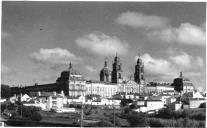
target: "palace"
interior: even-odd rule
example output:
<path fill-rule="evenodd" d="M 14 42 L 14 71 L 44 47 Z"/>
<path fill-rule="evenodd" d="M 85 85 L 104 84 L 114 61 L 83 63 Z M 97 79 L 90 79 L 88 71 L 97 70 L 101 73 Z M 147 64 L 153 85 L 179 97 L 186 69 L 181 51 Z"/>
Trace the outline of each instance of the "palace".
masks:
<path fill-rule="evenodd" d="M 144 65 L 140 57 L 138 58 L 137 63 L 135 67 L 134 80 L 129 79 L 131 80 L 124 81 L 122 75 L 123 73 L 121 59 L 116 55 L 114 59 L 114 61 L 112 65 L 112 71 L 109 70 L 107 58 L 105 60 L 103 69 L 101 69 L 100 74 L 100 81 L 88 81 L 82 76 L 80 72 L 79 72 L 73 68 L 71 63 L 70 62 L 68 70 L 65 70 L 61 72 L 60 77 L 57 78 L 56 83 L 46 84 L 40 85 L 36 84 L 33 86 L 29 86 L 18 88 L 20 87 L 12 87 L 11 89 L 13 94 L 18 94 L 22 93 L 24 94 L 28 94 L 31 92 L 36 92 L 41 91 L 52 92 L 54 91 L 58 93 L 63 92 L 67 96 L 73 97 L 91 95 L 99 95 L 104 98 L 109 98 L 118 93 L 136 93 L 140 94 L 143 93 L 143 89 L 145 84 L 144 80 Z"/>
<path fill-rule="evenodd" d="M 137 94 L 141 95 L 162 94 L 168 94 L 173 95 L 176 91 L 182 93 L 195 91 L 195 88 L 188 78 L 183 77 L 182 72 L 180 73 L 180 77 L 174 79 L 173 84 L 167 83 L 163 84 L 150 82 L 149 84 L 145 84 L 144 69 L 144 64 L 140 56 L 138 58 L 135 67 L 134 75 L 134 79 L 123 80 L 123 73 L 121 59 L 116 55 L 113 62 L 112 66 L 112 70 L 109 69 L 108 64 L 108 60 L 106 57 L 105 59 L 103 68 L 100 71 L 100 81 L 96 81 L 86 80 L 82 74 L 78 71 L 74 69 L 70 62 L 68 69 L 61 72 L 60 77 L 58 77 L 55 83 L 46 84 L 40 85 L 36 84 L 32 86 L 20 87 L 12 87 L 11 90 L 12 94 L 30 94 L 30 92 L 54 92 L 54 91 L 58 93 L 63 92 L 65 96 L 74 97 L 92 95 L 98 95 L 102 98 L 110 98 L 116 94 Z"/>

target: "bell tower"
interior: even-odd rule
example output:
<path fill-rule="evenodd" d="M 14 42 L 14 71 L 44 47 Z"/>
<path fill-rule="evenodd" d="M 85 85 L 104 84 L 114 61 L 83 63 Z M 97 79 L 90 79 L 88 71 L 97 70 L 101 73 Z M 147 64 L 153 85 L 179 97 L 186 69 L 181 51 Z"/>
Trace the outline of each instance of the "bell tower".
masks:
<path fill-rule="evenodd" d="M 106 57 L 105 59 L 104 66 L 102 70 L 100 72 L 100 81 L 102 82 L 106 82 L 106 83 L 110 82 L 110 72 L 107 65 L 108 65 L 108 62 Z"/>
<path fill-rule="evenodd" d="M 135 82 L 139 84 L 143 84 L 145 80 L 144 75 L 144 63 L 143 63 L 141 58 L 140 55 L 141 54 L 138 54 L 137 65 L 136 63 L 135 69 L 134 78 Z"/>
<path fill-rule="evenodd" d="M 121 83 L 123 79 L 122 73 L 123 74 L 122 68 L 122 64 L 120 59 L 117 55 L 117 54 L 116 52 L 116 57 L 114 58 L 114 62 L 112 66 L 113 68 L 111 75 L 111 83 Z"/>

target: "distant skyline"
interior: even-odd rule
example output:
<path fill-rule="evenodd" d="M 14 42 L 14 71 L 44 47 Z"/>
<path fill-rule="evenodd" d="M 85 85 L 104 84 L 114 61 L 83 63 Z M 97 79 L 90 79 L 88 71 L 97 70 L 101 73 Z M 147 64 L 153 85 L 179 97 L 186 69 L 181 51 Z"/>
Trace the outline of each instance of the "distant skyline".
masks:
<path fill-rule="evenodd" d="M 70 62 L 72 62 L 74 68 L 81 72 L 87 79 L 99 80 L 99 71 L 103 68 L 105 57 L 108 57 L 108 66 L 112 71 L 112 62 L 117 52 L 122 61 L 124 76 L 128 78 L 133 75 L 136 59 L 139 53 L 144 62 L 146 82 L 155 81 L 173 82 L 174 78 L 178 77 L 181 70 L 185 77 L 189 78 L 198 89 L 205 88 L 206 84 L 206 17 L 206 3 L 188 2 L 93 2 L 59 2 L 9 1 L 2 1 L 2 23 L 1 64 L 1 77 L 2 83 L 10 85 L 34 85 L 34 83 L 42 84 L 55 82 L 57 78 L 63 70 L 67 70 Z"/>

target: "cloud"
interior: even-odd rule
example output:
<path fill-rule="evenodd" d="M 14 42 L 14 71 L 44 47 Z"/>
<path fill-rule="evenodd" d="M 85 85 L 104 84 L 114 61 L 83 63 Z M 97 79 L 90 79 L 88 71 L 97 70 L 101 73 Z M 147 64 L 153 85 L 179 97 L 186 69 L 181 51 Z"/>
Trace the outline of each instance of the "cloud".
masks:
<path fill-rule="evenodd" d="M 151 56 L 151 55 L 147 53 L 141 56 L 142 60 L 143 60 L 146 73 L 148 76 L 152 76 L 155 78 L 163 79 L 168 80 L 166 79 L 171 80 L 176 77 L 177 77 L 180 71 L 184 71 L 187 75 L 185 76 L 196 77 L 200 76 L 200 72 L 197 72 L 197 70 L 194 70 L 199 68 L 201 69 L 204 65 L 204 63 L 200 56 L 193 57 L 183 52 L 183 53 L 178 55 L 169 57 L 165 59 L 163 58 L 155 58 Z M 135 60 L 137 60 L 138 56 L 137 57 L 136 55 Z"/>
<path fill-rule="evenodd" d="M 91 66 L 86 66 L 86 69 L 91 73 L 93 73 L 97 71 L 96 69 Z"/>
<path fill-rule="evenodd" d="M 155 58 L 151 57 L 151 55 L 147 53 L 141 56 L 141 57 L 143 61 L 145 66 L 145 70 L 149 73 L 154 74 L 165 75 L 170 76 L 175 75 L 176 71 L 171 63 L 167 60 L 160 58 L 156 59 L 158 58 Z"/>
<path fill-rule="evenodd" d="M 190 24 L 191 23 L 182 23 L 179 28 L 169 26 L 165 28 L 159 30 L 155 30 L 151 31 L 147 34 L 149 38 L 154 40 L 155 39 L 159 39 L 164 42 L 171 43 L 175 43 L 175 42 L 179 44 L 193 45 L 198 46 L 205 46 L 206 38 L 206 34 L 205 29 L 202 28 L 202 27 Z"/>
<path fill-rule="evenodd" d="M 125 25 L 135 28 L 161 28 L 167 26 L 167 25 L 169 21 L 167 18 L 159 16 L 153 15 L 146 15 L 142 13 L 134 12 L 124 12 L 126 13 L 122 13 L 116 20 L 116 23 L 123 24 L 121 25 Z"/>
<path fill-rule="evenodd" d="M 171 60 L 180 67 L 184 69 L 188 69 L 193 68 L 192 66 L 193 64 L 194 68 L 199 68 L 204 66 L 204 63 L 201 57 L 197 56 L 198 57 L 193 57 L 189 55 L 188 54 L 183 52 L 182 54 L 176 56 L 172 56 L 168 58 Z"/>
<path fill-rule="evenodd" d="M 181 55 L 177 55 L 177 56 L 170 57 L 171 60 L 178 65 L 182 66 L 183 67 L 188 67 L 192 65 L 190 65 L 191 63 L 191 56 L 187 55 L 189 54 L 183 53 Z"/>
<path fill-rule="evenodd" d="M 31 56 L 36 63 L 42 63 L 59 64 L 65 64 L 69 62 L 76 63 L 78 63 L 81 59 L 76 56 L 72 53 L 66 49 L 57 48 L 51 49 L 45 49 L 41 48 L 39 52 L 35 52 L 31 54 Z"/>
<path fill-rule="evenodd" d="M 77 38 L 75 42 L 80 47 L 87 50 L 89 52 L 94 53 L 100 55 L 114 55 L 116 52 L 121 55 L 126 54 L 128 51 L 128 47 L 129 47 L 127 43 L 121 41 L 116 37 L 111 37 L 101 32 L 94 32 L 87 35 L 86 35 L 82 37 Z"/>
<path fill-rule="evenodd" d="M 191 45 L 196 45 L 205 46 L 206 35 L 204 31 L 203 31 L 201 27 L 196 26 L 189 23 L 184 23 L 182 24 L 181 24 L 180 28 L 176 29 L 177 35 L 178 33 L 177 38 L 178 36 L 177 40 L 178 42 Z"/>
<path fill-rule="evenodd" d="M 11 73 L 12 71 L 9 67 L 3 64 L 1 64 L 1 73 L 2 75 Z"/>

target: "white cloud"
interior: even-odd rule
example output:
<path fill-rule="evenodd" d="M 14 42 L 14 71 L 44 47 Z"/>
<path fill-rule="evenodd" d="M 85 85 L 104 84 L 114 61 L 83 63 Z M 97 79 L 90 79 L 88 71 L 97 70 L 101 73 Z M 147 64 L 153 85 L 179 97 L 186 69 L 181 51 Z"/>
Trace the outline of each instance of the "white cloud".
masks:
<path fill-rule="evenodd" d="M 91 73 L 93 73 L 97 71 L 96 69 L 91 66 L 86 66 L 86 69 Z"/>
<path fill-rule="evenodd" d="M 101 32 L 94 32 L 84 36 L 76 39 L 76 44 L 80 47 L 87 50 L 88 51 L 96 54 L 103 55 L 114 55 L 117 51 L 117 53 L 122 55 L 127 53 L 128 51 L 128 44 L 119 40 L 117 37 L 111 37 Z"/>
<path fill-rule="evenodd" d="M 204 63 L 201 57 L 197 56 L 198 57 L 193 57 L 189 55 L 188 54 L 183 52 L 182 54 L 176 56 L 172 56 L 168 58 L 173 61 L 178 66 L 182 69 L 188 69 L 199 68 L 204 66 Z M 192 66 L 193 64 L 193 68 Z"/>
<path fill-rule="evenodd" d="M 43 63 L 60 64 L 65 64 L 71 61 L 72 63 L 76 63 L 81 60 L 81 59 L 77 57 L 72 53 L 66 49 L 57 48 L 51 49 L 45 49 L 41 48 L 39 52 L 35 52 L 31 54 L 31 56 L 34 60 L 35 62 L 39 63 Z"/>
<path fill-rule="evenodd" d="M 203 68 L 202 67 L 204 66 L 203 59 L 202 61 L 201 57 L 193 57 L 183 52 L 184 53 L 175 56 L 171 56 L 171 57 L 165 59 L 161 58 L 155 58 L 151 56 L 151 55 L 147 53 L 141 56 L 142 59 L 144 63 L 146 74 L 155 78 L 168 80 L 172 80 L 173 78 L 177 77 L 180 71 L 183 71 L 187 74 L 185 75 L 191 77 L 191 78 L 200 76 L 200 72 L 196 72 L 198 71 L 193 69 Z M 136 55 L 135 59 L 137 60 L 138 57 Z"/>
<path fill-rule="evenodd" d="M 189 23 L 184 23 L 182 24 L 181 24 L 180 28 L 177 28 L 176 31 L 178 35 L 176 36 L 178 37 L 177 40 L 178 42 L 191 45 L 196 45 L 205 46 L 206 42 L 205 44 L 206 36 L 205 31 L 203 31 L 201 27 L 196 26 Z"/>
<path fill-rule="evenodd" d="M 12 71 L 9 67 L 3 64 L 1 64 L 1 73 L 2 75 L 11 73 Z"/>
<path fill-rule="evenodd" d="M 148 55 L 147 53 L 141 56 L 141 57 L 143 61 L 145 66 L 145 70 L 149 73 L 153 74 L 170 76 L 174 76 L 177 72 L 174 68 L 172 64 L 168 61 L 164 59 L 160 58 L 159 59 L 151 57 L 149 53 Z"/>
<path fill-rule="evenodd" d="M 195 58 L 195 64 L 196 62 L 197 66 L 202 67 L 204 67 L 204 63 L 202 58 L 198 56 Z"/>
<path fill-rule="evenodd" d="M 174 63 L 180 66 L 185 67 L 190 67 L 192 57 L 185 53 L 181 53 L 183 54 L 171 57 L 170 58 Z"/>
<path fill-rule="evenodd" d="M 160 30 L 154 30 L 149 32 L 148 35 L 149 38 L 154 40 L 155 39 L 159 39 L 165 42 L 171 43 L 175 43 L 176 42 L 180 44 L 192 45 L 199 46 L 205 46 L 206 36 L 205 37 L 206 33 L 205 30 L 201 27 L 193 25 L 189 23 L 182 23 L 179 28 L 171 27 L 169 26 Z"/>
<path fill-rule="evenodd" d="M 126 13 L 122 13 L 116 20 L 116 22 L 120 24 L 129 26 L 135 28 L 160 28 L 165 27 L 168 23 L 168 19 L 164 17 L 152 15 L 146 15 L 142 13 L 134 12 L 124 12 Z"/>

